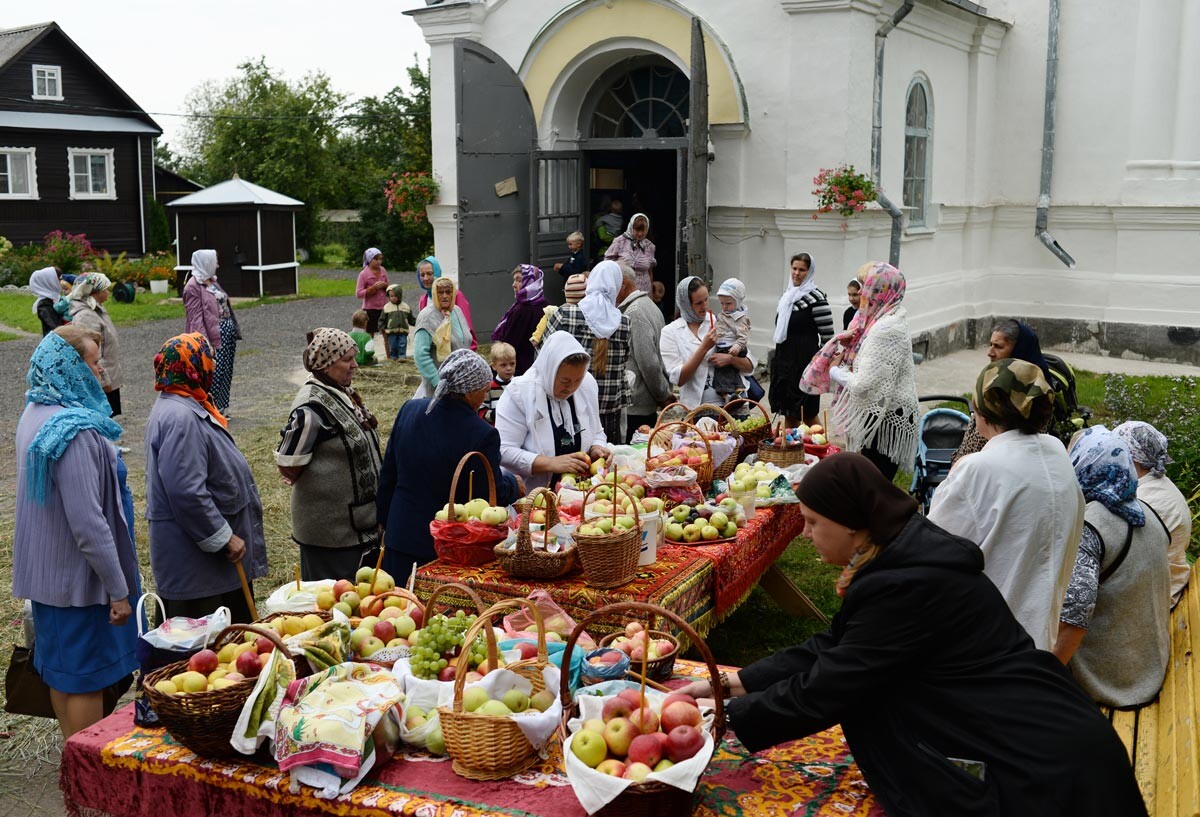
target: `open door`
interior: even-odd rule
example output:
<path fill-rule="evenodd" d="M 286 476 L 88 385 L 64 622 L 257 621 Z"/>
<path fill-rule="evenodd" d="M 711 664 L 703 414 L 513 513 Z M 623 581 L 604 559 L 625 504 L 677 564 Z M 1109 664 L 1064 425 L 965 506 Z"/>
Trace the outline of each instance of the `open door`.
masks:
<path fill-rule="evenodd" d="M 501 57 L 478 43 L 462 38 L 454 42 L 457 95 L 458 248 L 460 285 L 470 301 L 475 328 L 481 342 L 486 342 L 493 328 L 513 300 L 511 273 L 514 267 L 529 260 L 529 228 L 532 191 L 525 188 L 530 178 L 530 156 L 536 133 L 531 103 L 519 77 Z"/>
<path fill-rule="evenodd" d="M 568 253 L 566 245 L 566 237 L 574 231 L 587 232 L 584 228 L 585 198 L 585 170 L 583 153 L 579 151 L 535 151 L 530 162 L 530 188 L 533 192 L 530 225 L 530 262 L 544 270 L 546 278 L 545 293 L 550 303 L 558 305 L 563 304 L 563 277 L 553 271 L 554 264 L 566 260 Z"/>
<path fill-rule="evenodd" d="M 684 239 L 687 245 L 687 274 L 698 276 L 711 286 L 707 260 L 707 198 L 709 123 L 708 112 L 708 85 L 704 41 L 700 19 L 693 16 L 691 35 L 691 73 L 689 111 L 687 182 L 687 226 Z"/>

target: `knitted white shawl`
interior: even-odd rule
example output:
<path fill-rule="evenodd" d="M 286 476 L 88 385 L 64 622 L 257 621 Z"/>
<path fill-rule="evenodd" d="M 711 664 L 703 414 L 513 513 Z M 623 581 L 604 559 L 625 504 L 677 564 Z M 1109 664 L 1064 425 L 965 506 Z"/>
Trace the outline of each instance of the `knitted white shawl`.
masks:
<path fill-rule="evenodd" d="M 902 467 L 909 468 L 914 460 L 917 444 L 916 420 L 918 405 L 912 349 L 905 309 L 901 307 L 879 320 L 868 330 L 853 364 L 853 376 L 834 402 L 834 415 L 846 438 L 848 450 L 857 451 L 871 446 Z"/>

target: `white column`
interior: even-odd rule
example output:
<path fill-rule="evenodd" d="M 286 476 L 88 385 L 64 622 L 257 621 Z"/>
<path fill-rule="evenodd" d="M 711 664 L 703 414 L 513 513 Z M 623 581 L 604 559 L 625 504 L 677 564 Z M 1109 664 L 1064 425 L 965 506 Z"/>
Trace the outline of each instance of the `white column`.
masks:
<path fill-rule="evenodd" d="M 1179 53 L 1177 101 L 1173 157 L 1177 163 L 1188 163 L 1192 178 L 1200 178 L 1200 2 L 1192 0 L 1185 3 L 1180 13 L 1181 17 L 1178 29 L 1179 41 L 1182 45 Z"/>

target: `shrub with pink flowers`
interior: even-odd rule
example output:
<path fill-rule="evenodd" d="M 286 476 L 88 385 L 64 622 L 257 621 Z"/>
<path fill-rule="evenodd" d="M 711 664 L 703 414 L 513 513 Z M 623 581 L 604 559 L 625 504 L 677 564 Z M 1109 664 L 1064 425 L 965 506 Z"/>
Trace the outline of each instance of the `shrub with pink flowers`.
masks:
<path fill-rule="evenodd" d="M 385 194 L 388 204 L 388 212 L 396 214 L 404 225 L 414 227 L 420 226 L 427 221 L 426 206 L 436 200 L 438 192 L 438 185 L 432 174 L 425 171 L 395 173 L 385 184 Z"/>
<path fill-rule="evenodd" d="M 56 266 L 64 273 L 77 273 L 82 270 L 84 262 L 92 258 L 97 253 L 84 234 L 72 234 L 59 229 L 44 235 L 43 254 L 47 264 Z"/>
<path fill-rule="evenodd" d="M 854 165 L 840 165 L 832 169 L 822 168 L 813 180 L 815 187 L 812 194 L 817 197 L 818 203 L 817 213 L 812 216 L 816 220 L 819 214 L 836 212 L 847 218 L 863 211 L 867 204 L 877 200 L 877 190 L 870 178 L 856 171 Z"/>

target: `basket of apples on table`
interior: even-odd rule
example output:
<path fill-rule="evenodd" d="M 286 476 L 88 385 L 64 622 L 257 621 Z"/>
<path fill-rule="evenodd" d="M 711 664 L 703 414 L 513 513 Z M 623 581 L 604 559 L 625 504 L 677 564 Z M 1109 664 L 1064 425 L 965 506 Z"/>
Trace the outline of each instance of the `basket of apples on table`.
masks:
<path fill-rule="evenodd" d="M 732 471 L 738 459 L 737 455 L 742 442 L 740 435 L 737 430 L 738 422 L 724 407 L 713 404 L 701 404 L 687 414 L 684 421 L 694 425 L 701 436 L 708 441 L 714 465 L 713 470 L 713 480 L 725 480 Z M 693 442 L 695 438 L 691 432 L 673 435 L 673 444 Z"/>
<path fill-rule="evenodd" d="M 606 513 L 580 525 L 575 532 L 576 547 L 583 569 L 585 582 L 594 587 L 608 589 L 627 584 L 636 575 L 642 544 L 641 511 L 632 494 L 621 482 L 613 485 L 614 501 L 597 499 L 597 503 L 608 502 L 607 508 L 593 513 Z M 585 491 L 583 503 L 585 517 L 589 510 L 589 500 L 602 486 L 597 485 Z M 617 511 L 632 510 L 632 516 Z"/>
<path fill-rule="evenodd" d="M 784 467 L 805 462 L 805 453 L 823 458 L 837 452 L 841 449 L 828 443 L 824 428 L 821 424 L 807 425 L 802 424 L 795 428 L 784 428 L 781 422 L 773 431 L 772 436 L 760 443 L 758 449 L 758 459 Z"/>
<path fill-rule="evenodd" d="M 559 683 L 565 739 L 563 750 L 565 772 L 582 806 L 591 814 L 606 817 L 671 817 L 691 814 L 694 793 L 726 729 L 721 699 L 715 699 L 715 712 L 702 711 L 690 696 L 648 689 L 646 683 L 609 682 L 571 692 L 565 678 Z M 580 622 L 567 641 L 564 666 L 580 632 L 601 618 L 619 615 L 663 619 L 679 629 L 700 651 L 713 679 L 720 675 L 710 649 L 686 621 L 665 609 L 638 602 L 625 602 L 602 607 Z M 647 670 L 644 651 L 642 669 Z M 633 635 L 648 631 L 644 627 Z"/>
<path fill-rule="evenodd" d="M 647 626 L 638 621 L 627 622 L 624 631 L 609 634 L 601 639 L 600 646 L 603 650 L 609 648 L 619 651 L 628 657 L 630 666 L 646 677 L 649 681 L 662 682 L 670 678 L 673 673 L 675 658 L 679 649 L 679 641 L 672 633 L 654 628 L 657 616 L 653 614 Z M 603 655 L 599 657 L 602 663 L 609 663 L 610 659 Z M 588 662 L 593 660 L 589 653 Z"/>
<path fill-rule="evenodd" d="M 739 463 L 756 452 L 760 443 L 769 437 L 773 431 L 770 414 L 761 403 L 747 398 L 738 398 L 727 402 L 723 408 L 735 418 L 735 431 L 742 437 L 737 459 Z"/>
<path fill-rule="evenodd" d="M 497 497 L 494 474 L 487 459 L 480 451 L 467 452 L 457 465 L 451 482 L 448 502 L 429 524 L 436 554 L 440 560 L 448 564 L 474 566 L 490 563 L 495 559 L 494 547 L 508 536 L 508 510 L 496 505 Z M 474 457 L 481 459 L 488 484 L 488 499 L 473 499 L 465 503 L 455 503 L 460 476 Z M 473 482 L 474 471 L 470 476 Z"/>
<path fill-rule="evenodd" d="M 517 502 L 515 507 L 519 515 L 518 528 L 508 541 L 495 545 L 494 551 L 499 567 L 505 572 L 515 577 L 542 579 L 558 578 L 572 571 L 577 565 L 576 547 L 570 539 L 563 541 L 553 532 L 560 524 L 557 495 L 546 488 L 537 488 L 527 497 Z M 541 530 L 531 530 L 535 511 L 539 516 Z M 535 509 L 539 499 L 544 508 Z"/>
<path fill-rule="evenodd" d="M 714 477 L 714 463 L 711 443 L 701 431 L 690 423 L 679 419 L 658 424 L 653 430 L 647 448 L 646 470 L 653 471 L 661 468 L 686 466 L 695 472 L 697 483 L 704 493 L 711 489 Z M 681 445 L 672 445 L 677 438 L 681 441 Z M 677 428 L 681 434 L 676 434 Z"/>

